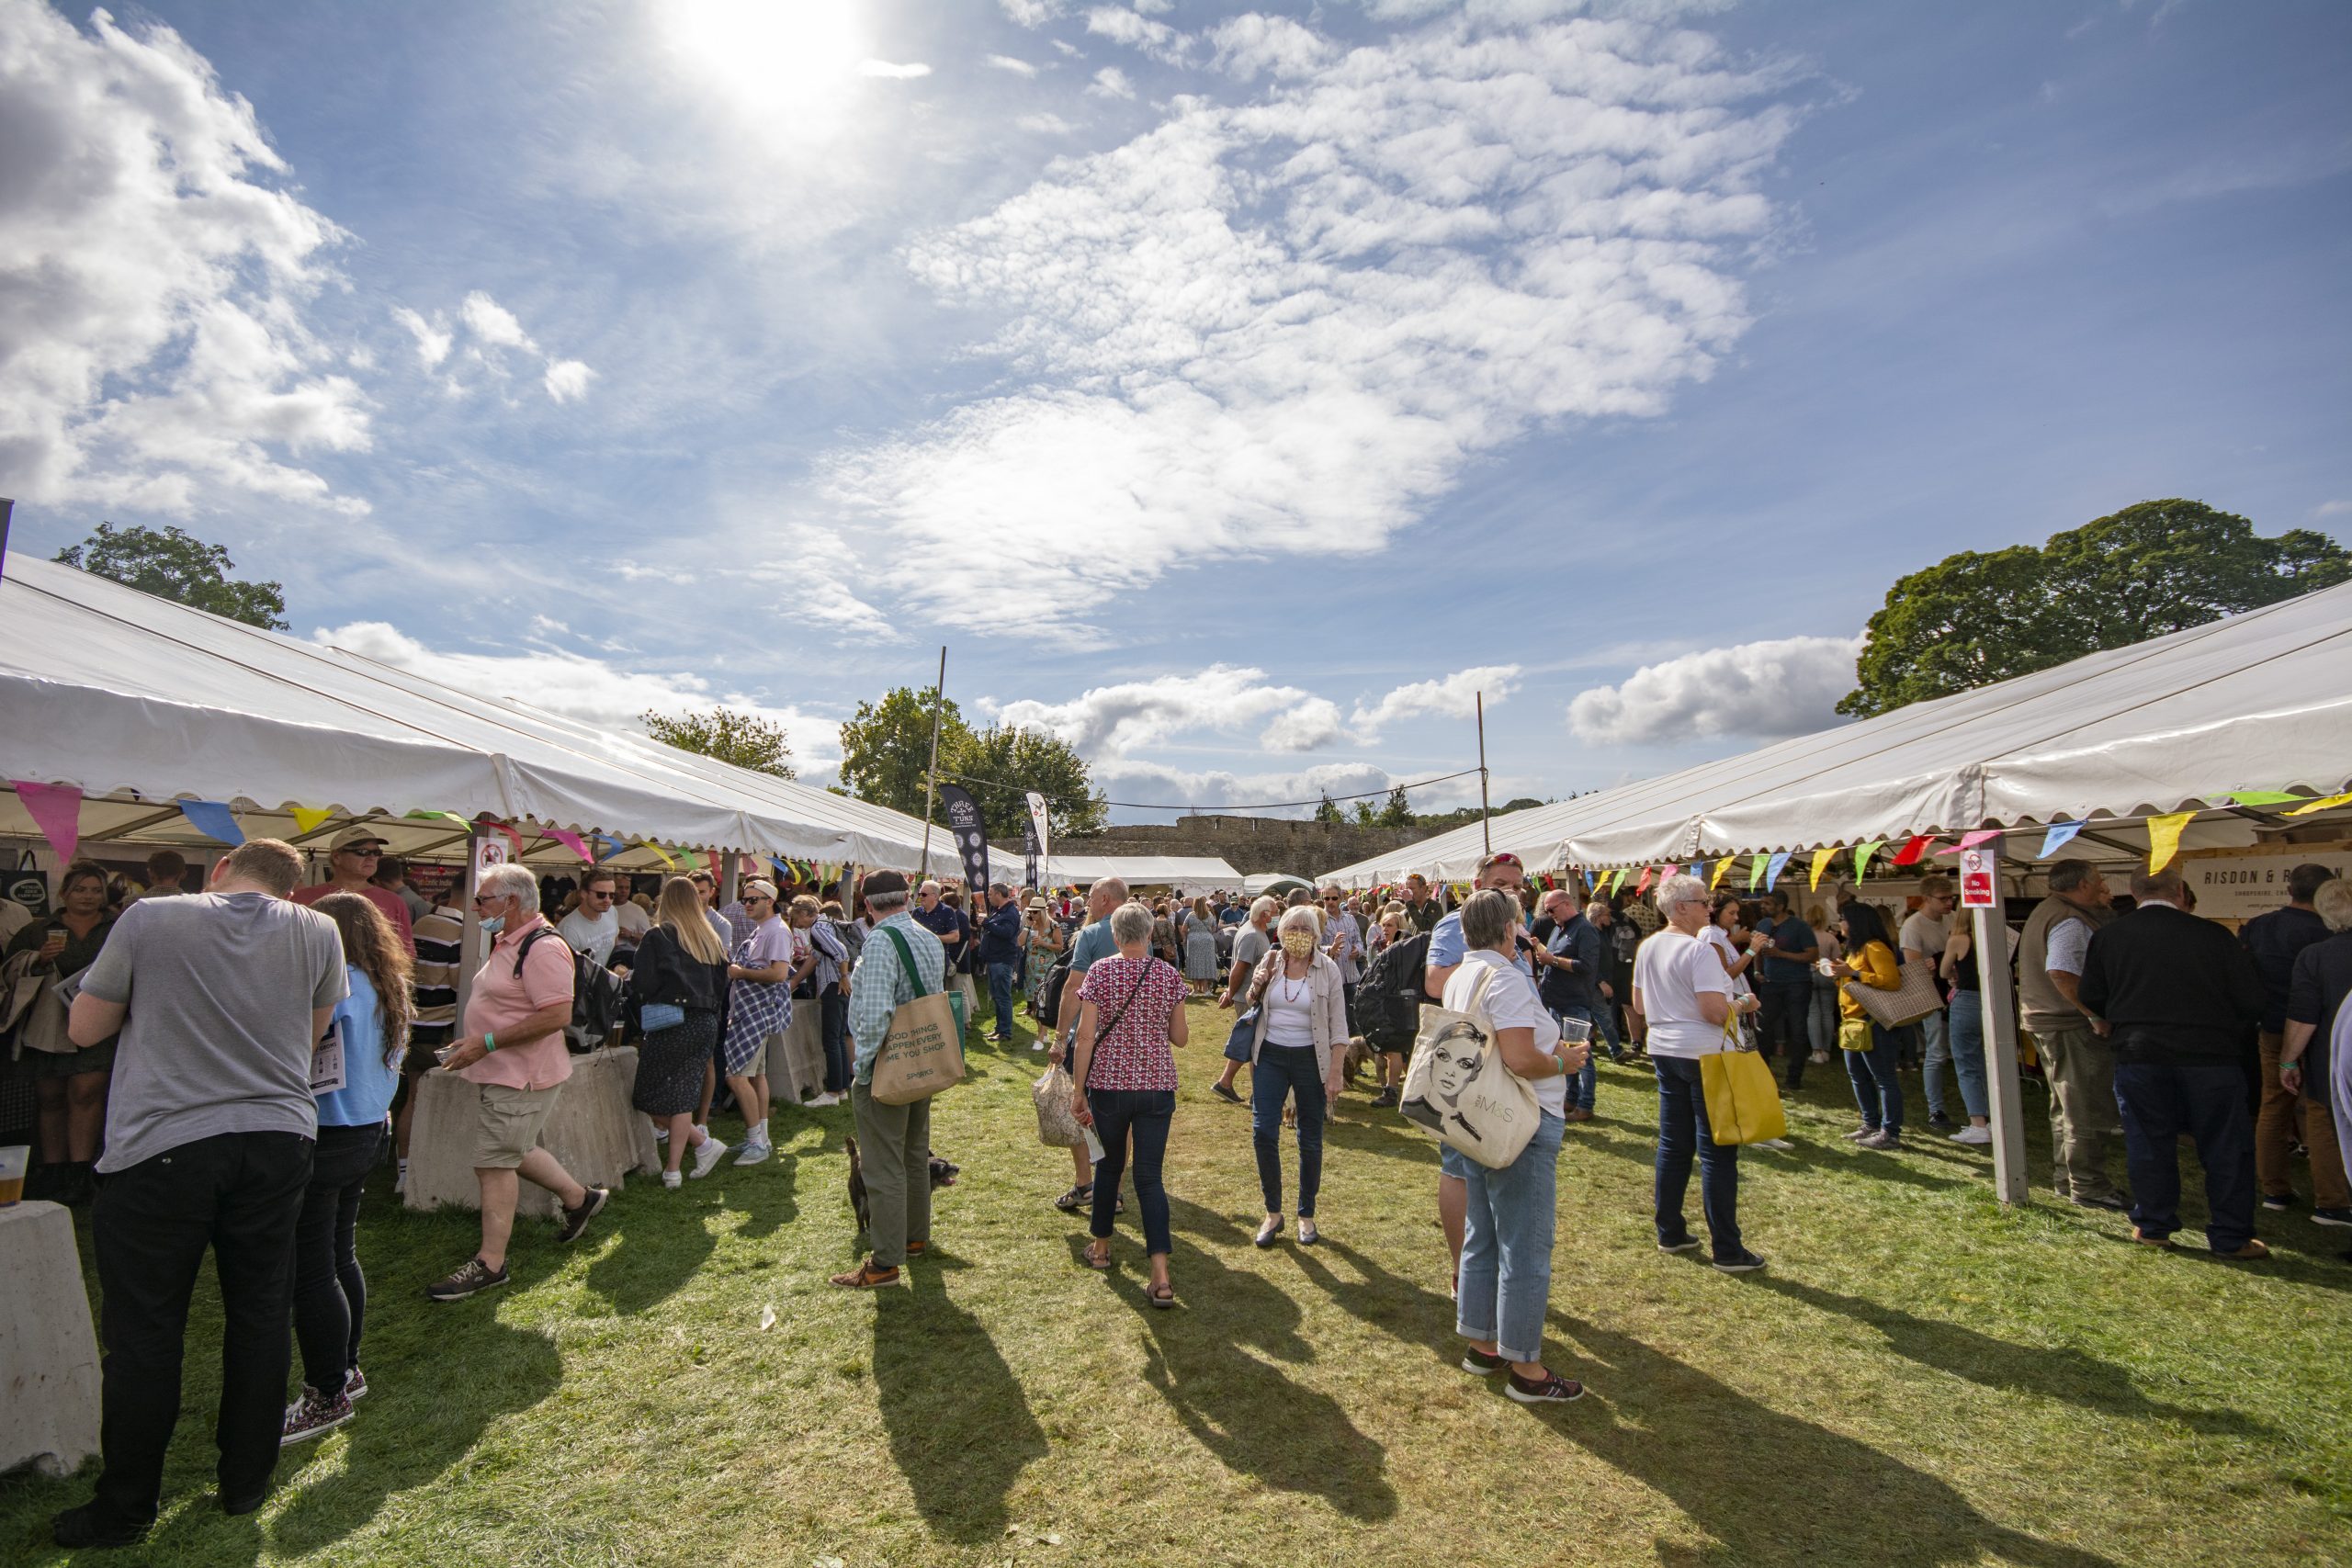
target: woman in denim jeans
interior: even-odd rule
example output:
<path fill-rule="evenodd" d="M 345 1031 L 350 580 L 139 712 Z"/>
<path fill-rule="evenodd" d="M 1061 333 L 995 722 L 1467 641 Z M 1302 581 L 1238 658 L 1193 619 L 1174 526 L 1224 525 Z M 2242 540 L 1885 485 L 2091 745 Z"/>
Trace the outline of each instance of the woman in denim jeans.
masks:
<path fill-rule="evenodd" d="M 1463 908 L 1464 962 L 1447 980 L 1442 1006 L 1465 1013 L 1484 984 L 1479 1010 L 1493 1027 L 1495 1046 L 1508 1070 L 1532 1084 L 1540 1111 L 1534 1134 L 1510 1166 L 1498 1169 L 1467 1160 L 1467 1212 L 1458 1292 L 1456 1332 L 1470 1342 L 1461 1366 L 1481 1376 L 1509 1369 L 1505 1393 L 1520 1403 L 1563 1402 L 1581 1397 L 1582 1384 L 1553 1373 L 1541 1359 L 1543 1326 L 1548 1304 L 1556 1201 L 1556 1165 L 1564 1132 L 1568 1083 L 1589 1058 L 1588 1044 L 1562 1046 L 1556 1022 L 1542 1003 L 1534 984 L 1512 962 L 1521 911 L 1509 894 L 1487 888 L 1473 895 Z"/>
<path fill-rule="evenodd" d="M 1848 1139 L 1869 1149 L 1899 1149 L 1905 1106 L 1897 1068 L 1898 1043 L 1894 1032 L 1875 1022 L 1845 987 L 1848 982 L 1890 992 L 1901 988 L 1900 966 L 1877 908 L 1856 899 L 1840 906 L 1840 931 L 1848 956 L 1831 966 L 1831 976 L 1841 983 L 1841 1045 L 1845 1046 L 1846 1064 L 1861 1118 L 1861 1124 Z M 1849 1036 L 1865 1044 L 1845 1045 Z"/>
<path fill-rule="evenodd" d="M 1947 1040 L 1954 1071 L 1969 1122 L 1951 1135 L 1951 1141 L 1972 1145 L 1990 1145 L 1989 1105 L 1984 1054 L 1984 1034 L 1980 979 L 1970 923 L 1954 926 L 1939 961 L 1939 973 L 1952 990 L 1947 1022 Z M 1931 1061 L 1927 1070 L 1932 1074 L 1935 1066 Z"/>
<path fill-rule="evenodd" d="M 1339 1094 L 1349 1035 L 1342 970 L 1323 947 L 1317 912 L 1306 905 L 1289 908 L 1277 926 L 1278 947 L 1261 961 L 1251 979 L 1248 1005 L 1259 1013 L 1252 1045 L 1252 1134 L 1266 1214 L 1254 1240 L 1260 1247 L 1272 1247 L 1283 1228 L 1280 1136 L 1284 1102 L 1295 1100 L 1299 1159 L 1298 1238 L 1304 1246 L 1320 1241 L 1315 1217 L 1319 1183 L 1323 1127 L 1329 1101 Z"/>
<path fill-rule="evenodd" d="M 1081 1126 L 1093 1125 L 1104 1152 L 1094 1171 L 1088 1264 L 1107 1270 L 1121 1184 L 1132 1141 L 1135 1180 L 1145 1234 L 1150 1278 L 1146 1299 L 1156 1308 L 1171 1308 L 1176 1301 L 1168 1271 L 1171 1241 L 1170 1208 L 1161 1178 L 1178 1086 L 1171 1048 L 1187 1043 L 1186 986 L 1181 972 L 1148 952 L 1155 922 L 1149 908 L 1131 900 L 1112 912 L 1109 928 L 1119 955 L 1092 963 L 1080 986 L 1072 1110 Z"/>

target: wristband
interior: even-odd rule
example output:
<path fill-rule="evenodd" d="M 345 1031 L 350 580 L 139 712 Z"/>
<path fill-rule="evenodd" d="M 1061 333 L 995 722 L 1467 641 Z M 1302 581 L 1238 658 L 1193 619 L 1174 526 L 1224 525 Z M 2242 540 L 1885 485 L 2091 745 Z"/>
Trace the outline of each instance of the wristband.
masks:
<path fill-rule="evenodd" d="M 484 1047 L 486 1053 L 493 1053 L 497 1048 L 494 1039 L 494 1035 L 486 1031 L 484 1037 Z"/>

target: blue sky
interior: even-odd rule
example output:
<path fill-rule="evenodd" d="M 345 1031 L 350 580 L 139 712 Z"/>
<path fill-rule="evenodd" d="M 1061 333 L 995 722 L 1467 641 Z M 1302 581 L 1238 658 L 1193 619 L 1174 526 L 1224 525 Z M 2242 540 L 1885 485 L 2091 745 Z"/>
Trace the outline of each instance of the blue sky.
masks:
<path fill-rule="evenodd" d="M 944 640 L 958 702 L 1071 739 L 1114 799 L 1246 802 L 1376 787 L 1470 765 L 1469 694 L 1485 690 L 1498 798 L 1596 787 L 1823 726 L 1851 677 L 1851 640 L 1895 576 L 1953 551 L 2038 540 L 2141 499 L 2185 494 L 2281 528 L 2351 533 L 2352 8 L 2330 3 L 1589 5 L 1417 0 L 1264 11 L 1193 0 L 339 6 L 216 1 L 93 13 L 0 0 L 0 138 L 27 152 L 0 182 L 0 491 L 19 497 L 14 547 L 49 555 L 103 518 L 187 526 L 287 587 L 294 628 L 450 679 L 623 724 L 640 708 L 729 701 L 776 714 L 817 783 L 858 699 L 927 679 Z"/>

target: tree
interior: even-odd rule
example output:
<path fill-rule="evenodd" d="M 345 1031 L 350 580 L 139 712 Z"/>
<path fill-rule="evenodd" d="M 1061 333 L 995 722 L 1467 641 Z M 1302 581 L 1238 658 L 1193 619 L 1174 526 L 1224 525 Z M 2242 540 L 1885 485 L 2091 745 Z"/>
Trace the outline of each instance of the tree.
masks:
<path fill-rule="evenodd" d="M 1400 784 L 1392 788 L 1377 819 L 1378 825 L 1392 828 L 1408 828 L 1412 825 L 1413 818 L 1405 787 Z"/>
<path fill-rule="evenodd" d="M 60 551 L 54 559 L 164 599 L 266 629 L 288 630 L 282 585 L 278 581 L 253 582 L 234 581 L 226 575 L 234 566 L 224 547 L 199 540 L 173 525 L 159 531 L 137 525 L 119 530 L 103 520 L 85 542 Z"/>
<path fill-rule="evenodd" d="M 953 701 L 940 705 L 940 778 L 962 784 L 972 792 L 992 840 L 1017 841 L 1026 818 L 1025 793 L 1034 789 L 1046 797 L 1049 829 L 1057 837 L 1100 831 L 1106 822 L 1107 806 L 1094 791 L 1087 764 L 1069 744 L 1041 732 L 1001 725 L 975 732 Z M 902 687 L 887 694 L 878 703 L 863 703 L 842 728 L 842 782 L 852 795 L 920 818 L 923 813 L 932 728 L 932 694 Z M 933 820 L 944 823 L 944 814 L 934 808 Z"/>
<path fill-rule="evenodd" d="M 2101 649 L 2120 648 L 2308 592 L 2352 579 L 2352 554 L 2314 531 L 2298 529 L 2261 537 L 2247 519 L 2186 500 L 2143 502 L 2051 538 L 2040 549 L 2025 545 L 1990 553 L 1962 552 L 1897 581 L 1871 621 L 1857 665 L 1858 686 L 1837 705 L 1839 712 L 1864 717 L 2052 667 Z"/>
<path fill-rule="evenodd" d="M 721 707 L 703 712 L 687 712 L 669 716 L 649 708 L 640 717 L 651 738 L 673 747 L 788 780 L 797 776 L 789 761 L 791 754 L 785 729 L 752 714 Z"/>
<path fill-rule="evenodd" d="M 1326 791 L 1321 793 L 1320 801 L 1315 810 L 1313 819 L 1318 823 L 1334 824 L 1342 823 L 1344 819 L 1339 806 Z"/>
<path fill-rule="evenodd" d="M 1359 799 L 1352 804 L 1352 810 L 1355 821 L 1360 826 L 1374 826 L 1378 819 L 1378 809 L 1367 799 Z"/>

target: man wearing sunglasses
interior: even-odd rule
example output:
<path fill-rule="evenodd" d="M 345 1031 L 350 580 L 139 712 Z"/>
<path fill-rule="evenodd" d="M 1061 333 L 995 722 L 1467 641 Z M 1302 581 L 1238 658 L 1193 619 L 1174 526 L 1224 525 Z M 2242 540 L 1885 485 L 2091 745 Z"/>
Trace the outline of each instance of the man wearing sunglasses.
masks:
<path fill-rule="evenodd" d="M 356 823 L 338 831 L 330 843 L 330 881 L 297 888 L 291 896 L 295 903 L 309 906 L 335 892 L 348 892 L 367 898 L 383 912 L 412 957 L 415 953 L 412 917 L 404 901 L 395 893 L 372 882 L 383 855 L 384 840 L 370 828 Z"/>

